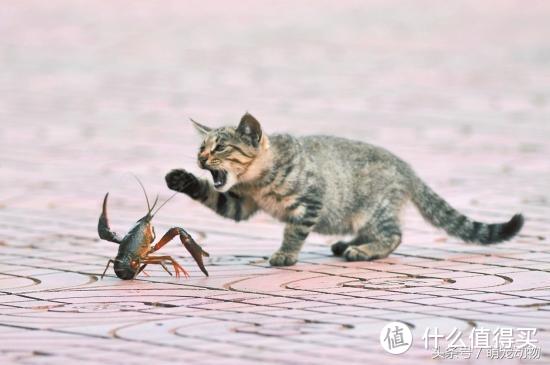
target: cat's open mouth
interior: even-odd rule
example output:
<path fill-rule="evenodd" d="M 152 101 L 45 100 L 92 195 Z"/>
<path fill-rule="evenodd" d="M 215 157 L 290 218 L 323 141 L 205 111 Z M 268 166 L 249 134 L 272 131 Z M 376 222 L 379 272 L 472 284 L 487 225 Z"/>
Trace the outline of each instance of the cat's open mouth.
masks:
<path fill-rule="evenodd" d="M 214 187 L 218 189 L 223 187 L 226 184 L 227 180 L 227 172 L 222 170 L 209 170 L 212 175 L 214 184 Z"/>

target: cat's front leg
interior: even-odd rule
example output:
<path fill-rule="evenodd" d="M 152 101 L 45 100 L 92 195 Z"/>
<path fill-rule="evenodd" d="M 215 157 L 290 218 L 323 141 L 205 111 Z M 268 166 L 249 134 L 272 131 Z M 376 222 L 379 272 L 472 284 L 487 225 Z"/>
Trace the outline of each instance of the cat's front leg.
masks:
<path fill-rule="evenodd" d="M 186 194 L 194 199 L 203 201 L 207 200 L 212 190 L 206 180 L 198 178 L 191 173 L 183 169 L 174 169 L 165 176 L 165 180 L 168 187 L 172 190 Z"/>
<path fill-rule="evenodd" d="M 271 266 L 289 266 L 293 265 L 297 262 L 299 254 L 305 240 L 311 231 L 312 226 L 301 224 L 288 223 L 285 227 L 283 243 L 279 249 L 270 258 L 269 262 Z"/>
<path fill-rule="evenodd" d="M 316 189 L 309 189 L 308 193 L 297 199 L 295 203 L 286 208 L 287 218 L 287 225 L 285 226 L 283 242 L 280 248 L 270 258 L 269 263 L 273 266 L 288 266 L 293 265 L 297 262 L 299 253 L 305 240 L 318 221 L 322 207 L 322 196 Z"/>
<path fill-rule="evenodd" d="M 220 215 L 237 221 L 246 220 L 258 211 L 258 205 L 249 197 L 243 197 L 231 191 L 225 193 L 221 193 L 215 190 L 207 180 L 195 177 L 193 174 L 181 169 L 176 169 L 169 172 L 165 178 L 168 187 L 173 190 L 184 193 L 211 209 Z"/>

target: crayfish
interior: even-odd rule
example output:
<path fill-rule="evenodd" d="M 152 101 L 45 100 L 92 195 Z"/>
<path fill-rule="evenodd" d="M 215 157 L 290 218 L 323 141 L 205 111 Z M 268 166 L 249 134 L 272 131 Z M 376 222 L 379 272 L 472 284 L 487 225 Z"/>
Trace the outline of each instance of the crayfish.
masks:
<path fill-rule="evenodd" d="M 145 188 L 138 179 L 145 196 L 148 210 L 146 215 L 139 219 L 126 235 L 122 237 L 112 231 L 109 225 L 106 208 L 109 192 L 104 197 L 102 212 L 98 224 L 98 234 L 101 239 L 119 244 L 117 256 L 109 260 L 101 278 L 103 278 L 111 263 L 114 263 L 114 270 L 118 278 L 125 280 L 133 279 L 144 270 L 147 265 L 154 264 L 159 265 L 172 276 L 172 274 L 164 262 L 169 262 L 173 267 L 177 278 L 182 272 L 185 277 L 189 277 L 188 272 L 170 256 L 152 256 L 151 254 L 157 251 L 178 235 L 185 248 L 189 251 L 203 273 L 208 277 L 208 272 L 204 266 L 202 256 L 209 256 L 182 227 L 174 227 L 167 231 L 163 237 L 153 246 L 156 237 L 154 228 L 151 222 L 153 218 L 158 212 L 175 194 L 168 198 L 153 214 L 153 210 L 158 202 L 158 195 L 151 207 Z"/>

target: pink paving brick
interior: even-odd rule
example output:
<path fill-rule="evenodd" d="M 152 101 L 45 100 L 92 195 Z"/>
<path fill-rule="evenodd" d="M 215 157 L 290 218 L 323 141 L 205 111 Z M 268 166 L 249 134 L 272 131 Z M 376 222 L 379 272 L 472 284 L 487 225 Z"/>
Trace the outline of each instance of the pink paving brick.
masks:
<path fill-rule="evenodd" d="M 0 121 L 0 364 L 119 364 L 227 364 L 408 364 L 429 362 L 433 354 L 424 348 L 422 335 L 427 327 L 468 332 L 475 327 L 537 327 L 542 357 L 533 363 L 550 363 L 550 159 L 550 130 L 549 3 L 506 0 L 447 2 L 424 0 L 406 5 L 383 1 L 267 2 L 154 2 L 120 0 L 116 2 L 26 1 L 4 1 L 0 13 Z M 213 125 L 234 124 L 247 109 L 261 120 L 267 133 L 326 134 L 358 139 L 386 147 L 408 161 L 429 184 L 457 208 L 482 221 L 501 221 L 520 211 L 528 218 L 523 232 L 511 242 L 485 247 L 465 244 L 426 224 L 410 206 L 405 210 L 403 243 L 392 256 L 379 261 L 349 263 L 332 256 L 328 245 L 343 238 L 310 235 L 296 267 L 270 268 L 265 259 L 279 246 L 284 227 L 263 213 L 239 224 L 221 218 L 183 196 L 177 196 L 156 218 L 156 231 L 161 234 L 173 226 L 184 226 L 211 255 L 206 262 L 211 277 L 205 278 L 178 242 L 164 247 L 192 274 L 190 279 L 169 277 L 161 268 L 147 268 L 148 275 L 121 282 L 111 270 L 99 281 L 107 260 L 115 255 L 116 245 L 97 239 L 97 221 L 102 195 L 110 191 L 110 219 L 115 230 L 125 232 L 146 207 L 131 173 L 140 177 L 151 194 L 159 193 L 161 200 L 170 197 L 163 178 L 168 169 L 183 167 L 205 177 L 194 161 L 199 139 L 187 121 L 189 116 Z M 405 355 L 390 355 L 381 347 L 377 336 L 389 321 L 403 321 L 413 329 L 413 345 Z M 483 356 L 473 363 L 495 363 Z"/>

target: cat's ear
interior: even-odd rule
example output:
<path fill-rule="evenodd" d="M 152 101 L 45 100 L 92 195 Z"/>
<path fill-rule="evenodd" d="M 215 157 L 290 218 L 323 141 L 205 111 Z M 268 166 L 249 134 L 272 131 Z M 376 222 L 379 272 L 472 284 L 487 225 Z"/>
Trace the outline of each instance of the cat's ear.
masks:
<path fill-rule="evenodd" d="M 241 119 L 240 123 L 236 131 L 242 136 L 249 140 L 254 147 L 258 146 L 262 136 L 262 130 L 260 124 L 252 115 L 247 112 Z"/>
<path fill-rule="evenodd" d="M 195 121 L 191 118 L 190 119 L 190 120 L 196 129 L 201 135 L 201 136 L 205 136 L 206 134 L 212 130 L 212 129 L 201 124 Z"/>

